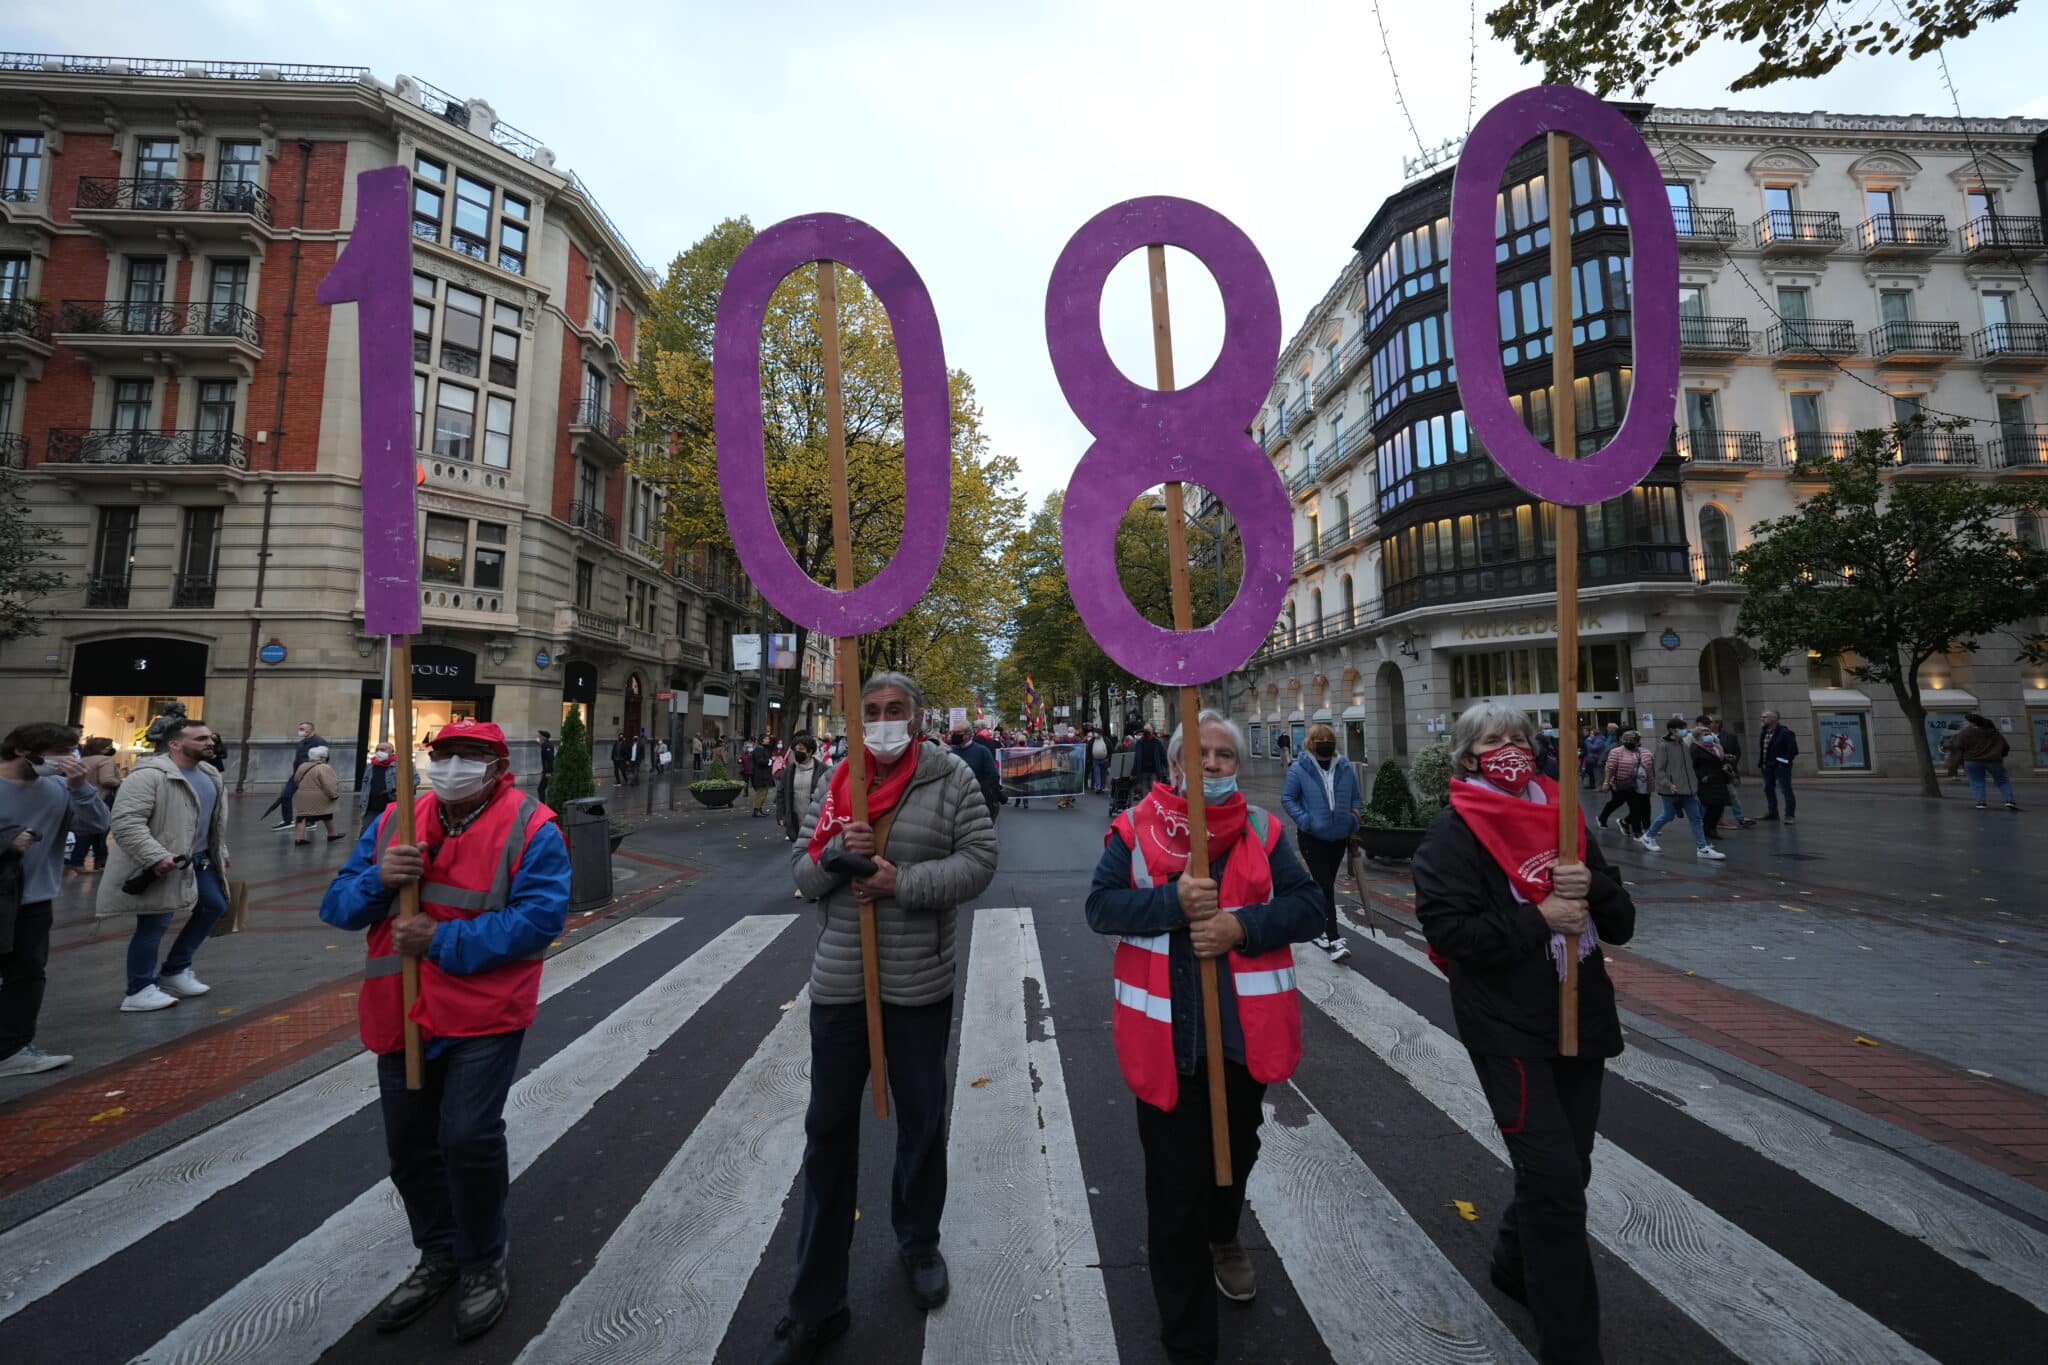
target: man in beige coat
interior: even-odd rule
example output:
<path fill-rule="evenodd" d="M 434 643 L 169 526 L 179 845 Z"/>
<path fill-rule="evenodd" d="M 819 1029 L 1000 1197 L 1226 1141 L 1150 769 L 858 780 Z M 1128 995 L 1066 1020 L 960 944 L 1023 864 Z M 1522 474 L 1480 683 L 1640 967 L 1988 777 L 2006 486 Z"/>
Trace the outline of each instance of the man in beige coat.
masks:
<path fill-rule="evenodd" d="M 109 869 L 97 888 L 96 916 L 134 915 L 137 920 L 127 953 L 127 987 L 120 1011 L 143 1012 L 166 1008 L 210 990 L 193 972 L 193 958 L 227 905 L 222 871 L 228 864 L 220 772 L 208 761 L 215 737 L 203 722 L 175 719 L 164 727 L 162 752 L 139 760 L 119 789 L 112 814 Z M 157 952 L 177 912 L 192 911 L 159 970 Z"/>

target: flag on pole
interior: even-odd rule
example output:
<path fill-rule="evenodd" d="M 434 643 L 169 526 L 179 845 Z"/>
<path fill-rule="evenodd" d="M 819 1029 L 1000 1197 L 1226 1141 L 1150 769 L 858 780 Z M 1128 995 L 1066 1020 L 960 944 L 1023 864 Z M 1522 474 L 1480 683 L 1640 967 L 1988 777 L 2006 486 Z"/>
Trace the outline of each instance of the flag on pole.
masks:
<path fill-rule="evenodd" d="M 1025 683 L 1025 697 L 1027 714 L 1039 709 L 1039 696 L 1032 675 L 1027 671 Z"/>

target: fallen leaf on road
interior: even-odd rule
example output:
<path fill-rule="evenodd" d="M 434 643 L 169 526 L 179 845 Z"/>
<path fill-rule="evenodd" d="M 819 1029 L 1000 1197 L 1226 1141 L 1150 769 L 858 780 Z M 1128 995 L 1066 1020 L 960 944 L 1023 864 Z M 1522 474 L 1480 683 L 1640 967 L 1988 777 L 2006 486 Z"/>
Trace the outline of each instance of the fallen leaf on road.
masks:
<path fill-rule="evenodd" d="M 1977 965 L 1992 965 L 1988 960 L 1972 960 Z"/>
<path fill-rule="evenodd" d="M 1881 1046 L 1877 1041 L 1861 1035 L 1856 1035 L 1854 1040 L 1857 1044 L 1874 1048 Z"/>
<path fill-rule="evenodd" d="M 125 1106 L 115 1106 L 94 1115 L 88 1119 L 88 1123 L 97 1123 L 104 1120 L 120 1116 L 126 1112 Z"/>
<path fill-rule="evenodd" d="M 1969 1074 L 1982 1078 L 1988 1079 L 1993 1078 L 1992 1073 L 1974 1068 L 1966 1068 Z"/>
<path fill-rule="evenodd" d="M 794 1000 L 792 1000 L 784 1003 L 779 1009 L 782 1012 L 786 1012 L 793 1008 Z"/>
<path fill-rule="evenodd" d="M 1689 977 L 1696 976 L 1696 971 L 1688 970 L 1683 974 Z"/>
<path fill-rule="evenodd" d="M 1460 1200 L 1452 1200 L 1452 1205 L 1456 1210 L 1461 1218 L 1466 1221 L 1478 1221 L 1478 1213 L 1474 1204 L 1468 1201 Z"/>
<path fill-rule="evenodd" d="M 1781 908 L 1794 913 L 1806 913 L 1805 908 L 1781 903 Z"/>
<path fill-rule="evenodd" d="M 970 1088 L 978 1089 L 986 1087 L 992 1083 L 992 1078 L 984 1076 L 977 1078 L 970 1083 Z"/>

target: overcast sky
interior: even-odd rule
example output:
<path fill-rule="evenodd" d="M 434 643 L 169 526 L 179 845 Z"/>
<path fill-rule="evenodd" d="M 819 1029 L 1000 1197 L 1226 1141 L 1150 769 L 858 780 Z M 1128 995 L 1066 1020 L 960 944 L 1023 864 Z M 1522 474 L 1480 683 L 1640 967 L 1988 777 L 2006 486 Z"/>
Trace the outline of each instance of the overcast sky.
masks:
<path fill-rule="evenodd" d="M 1047 273 L 1069 235 L 1104 206 L 1136 195 L 1170 193 L 1207 203 L 1248 231 L 1272 268 L 1289 337 L 1345 263 L 1352 242 L 1416 149 L 1395 99 L 1371 3 L 1304 0 L 1276 7 L 1183 0 L 1170 4 L 765 3 L 715 6 L 647 0 L 503 0 L 485 7 L 411 0 L 180 0 L 171 24 L 163 0 L 93 0 L 93 4 L 13 4 L 0 27 L 0 47 L 30 51 L 367 65 L 383 82 L 410 73 L 463 98 L 482 97 L 584 177 L 643 258 L 660 267 L 724 216 L 748 214 L 758 227 L 809 210 L 852 213 L 886 232 L 914 261 L 936 300 L 949 363 L 974 375 L 995 445 L 1018 458 L 1032 501 L 1062 486 L 1090 439 L 1068 412 L 1045 355 L 1042 314 Z M 1736 98 L 1726 86 L 1746 65 L 1727 51 L 1704 53 L 1649 92 L 1664 105 L 1952 114 L 1934 61 L 1858 60 L 1833 76 Z M 1391 52 L 1422 140 L 1433 145 L 1468 127 L 1466 7 L 1406 1 L 1385 6 Z M 2035 5 L 1970 37 L 1948 54 L 1967 115 L 2048 114 L 2038 55 L 2048 51 L 2048 5 Z M 1183 384 L 1214 356 L 1221 313 L 1207 276 L 1177 259 L 1174 322 Z M 1111 277 L 1104 331 L 1120 364 L 1151 381 L 1141 258 L 1132 257 Z M 1478 111 L 1537 79 L 1481 30 L 1477 78 Z"/>

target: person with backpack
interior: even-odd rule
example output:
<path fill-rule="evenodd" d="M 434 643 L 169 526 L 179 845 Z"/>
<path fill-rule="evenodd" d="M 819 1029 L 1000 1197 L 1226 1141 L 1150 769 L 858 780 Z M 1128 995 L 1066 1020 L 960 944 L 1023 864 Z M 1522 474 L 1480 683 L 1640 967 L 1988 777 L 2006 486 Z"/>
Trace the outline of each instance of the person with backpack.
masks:
<path fill-rule="evenodd" d="M 1989 719 L 1973 711 L 1965 716 L 1965 726 L 1957 741 L 1956 750 L 1962 757 L 1965 774 L 1970 784 L 1976 810 L 1986 810 L 1986 777 L 1996 785 L 2007 811 L 2019 811 L 2004 761 L 2011 747 Z"/>
<path fill-rule="evenodd" d="M 1329 724 L 1317 723 L 1307 731 L 1303 752 L 1287 769 L 1281 805 L 1296 828 L 1297 847 L 1324 900 L 1325 932 L 1312 941 L 1335 961 L 1342 961 L 1351 954 L 1339 923 L 1334 885 L 1352 836 L 1361 828 L 1364 800 L 1362 785 L 1352 764 L 1337 752 L 1336 732 Z"/>

